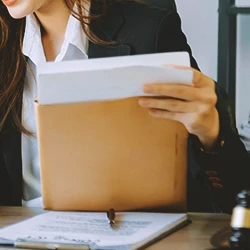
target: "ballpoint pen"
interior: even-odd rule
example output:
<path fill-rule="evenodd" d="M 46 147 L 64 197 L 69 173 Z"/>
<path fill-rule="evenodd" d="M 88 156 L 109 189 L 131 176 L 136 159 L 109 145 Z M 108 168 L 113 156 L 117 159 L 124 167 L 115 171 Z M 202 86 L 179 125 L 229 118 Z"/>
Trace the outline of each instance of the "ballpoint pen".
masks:
<path fill-rule="evenodd" d="M 108 217 L 110 227 L 114 227 L 115 225 L 115 211 L 112 207 L 107 213 L 107 219 Z"/>

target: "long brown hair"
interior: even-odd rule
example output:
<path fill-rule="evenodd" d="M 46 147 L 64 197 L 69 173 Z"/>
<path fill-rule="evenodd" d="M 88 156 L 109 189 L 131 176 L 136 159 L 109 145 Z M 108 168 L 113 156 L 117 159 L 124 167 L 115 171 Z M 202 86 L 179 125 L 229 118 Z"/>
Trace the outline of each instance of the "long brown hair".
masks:
<path fill-rule="evenodd" d="M 25 18 L 17 19 L 12 18 L 7 9 L 0 0 L 0 132 L 3 131 L 7 122 L 18 130 L 27 134 L 31 134 L 21 123 L 20 114 L 22 107 L 22 97 L 24 86 L 24 81 L 27 64 L 26 59 L 22 53 L 22 43 L 24 35 L 25 25 Z M 75 17 L 82 23 L 82 27 L 88 38 L 92 42 L 105 45 L 111 44 L 114 42 L 105 42 L 94 35 L 88 27 L 89 25 L 89 20 L 96 18 L 105 13 L 107 7 L 106 0 L 96 0 L 102 7 L 102 14 L 91 14 L 90 12 L 85 15 L 83 14 L 86 4 L 85 6 L 87 0 L 62 0 L 74 17 Z M 76 12 L 74 8 L 75 3 L 78 9 Z"/>

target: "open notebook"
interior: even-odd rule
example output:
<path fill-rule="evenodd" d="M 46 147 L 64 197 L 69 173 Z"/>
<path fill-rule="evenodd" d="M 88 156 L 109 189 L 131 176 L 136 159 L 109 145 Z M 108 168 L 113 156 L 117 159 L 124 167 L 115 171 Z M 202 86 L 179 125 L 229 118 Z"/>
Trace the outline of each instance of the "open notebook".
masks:
<path fill-rule="evenodd" d="M 187 214 L 140 213 L 136 212 L 117 213 L 115 227 L 110 227 L 109 222 L 106 217 L 106 213 L 74 212 L 47 212 L 22 222 L 12 225 L 0 230 L 0 244 L 9 245 L 22 248 L 49 249 L 86 249 L 90 250 L 105 249 L 123 250 L 128 249 L 134 250 L 138 249 L 142 249 L 187 224 Z"/>

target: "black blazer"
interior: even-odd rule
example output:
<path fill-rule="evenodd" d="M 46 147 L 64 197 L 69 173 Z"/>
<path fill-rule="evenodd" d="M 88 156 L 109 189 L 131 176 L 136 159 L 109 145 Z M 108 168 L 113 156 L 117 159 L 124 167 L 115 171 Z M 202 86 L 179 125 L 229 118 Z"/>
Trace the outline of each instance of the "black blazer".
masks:
<path fill-rule="evenodd" d="M 115 56 L 180 51 L 186 51 L 190 54 L 192 67 L 198 69 L 197 63 L 192 56 L 191 50 L 187 43 L 186 38 L 181 29 L 181 21 L 176 11 L 172 9 L 151 7 L 145 4 L 140 4 L 132 2 L 113 4 L 108 10 L 106 14 L 99 19 L 91 21 L 91 30 L 99 37 L 108 41 L 116 40 L 118 44 L 110 46 L 100 46 L 90 42 L 88 54 L 90 58 L 110 57 Z M 249 165 L 247 165 L 247 154 L 237 135 L 233 117 L 230 111 L 226 94 L 216 85 L 216 90 L 218 97 L 217 107 L 219 111 L 221 119 L 221 134 L 226 140 L 225 146 L 221 148 L 218 155 L 214 156 L 207 155 L 202 153 L 199 148 L 199 144 L 195 136 L 190 135 L 189 146 L 188 196 L 188 211 L 221 211 L 230 212 L 233 204 L 235 194 L 243 188 L 248 186 L 246 176 L 249 172 Z M 6 123 L 6 132 L 0 134 L 0 205 L 21 205 L 22 187 L 21 135 L 13 127 L 10 123 Z M 208 168 L 217 171 L 224 187 L 223 189 L 216 189 L 211 186 L 205 173 Z M 99 6 L 91 6 L 92 13 L 99 13 Z"/>

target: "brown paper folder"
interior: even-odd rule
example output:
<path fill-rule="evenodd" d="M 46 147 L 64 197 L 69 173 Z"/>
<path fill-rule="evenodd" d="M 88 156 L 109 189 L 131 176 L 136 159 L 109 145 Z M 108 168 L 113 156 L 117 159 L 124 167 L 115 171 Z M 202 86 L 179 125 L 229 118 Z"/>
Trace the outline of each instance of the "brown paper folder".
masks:
<path fill-rule="evenodd" d="M 112 207 L 118 210 L 153 210 L 162 209 L 168 212 L 186 212 L 186 177 L 187 155 L 187 141 L 188 133 L 182 124 L 172 121 L 153 118 L 148 114 L 148 110 L 141 108 L 138 104 L 138 98 L 129 98 L 121 100 L 86 103 L 46 105 L 36 104 L 37 121 L 41 168 L 42 195 L 45 209 L 58 210 L 89 211 L 104 211 Z"/>

